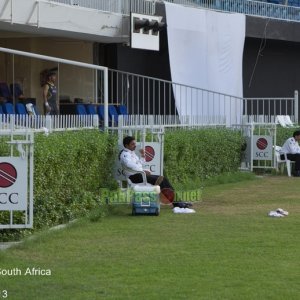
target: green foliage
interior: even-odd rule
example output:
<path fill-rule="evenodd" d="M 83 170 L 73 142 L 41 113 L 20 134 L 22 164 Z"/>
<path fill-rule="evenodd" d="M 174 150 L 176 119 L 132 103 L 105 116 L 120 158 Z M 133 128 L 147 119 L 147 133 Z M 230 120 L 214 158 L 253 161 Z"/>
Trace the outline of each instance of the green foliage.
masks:
<path fill-rule="evenodd" d="M 197 183 L 201 182 L 210 177 L 226 172 L 236 172 L 240 164 L 241 150 L 241 146 L 245 142 L 240 132 L 224 128 L 209 128 L 211 129 L 189 130 L 179 130 L 167 132 L 165 136 L 164 163 L 164 170 L 165 174 L 175 186 L 184 184 L 192 181 Z"/>
<path fill-rule="evenodd" d="M 280 126 L 277 126 L 276 139 L 276 143 L 278 146 L 282 146 L 286 140 L 287 139 L 293 136 L 294 131 L 299 130 L 300 130 L 300 128 L 299 127 L 291 128 L 284 128 Z"/>
<path fill-rule="evenodd" d="M 112 168 L 116 153 L 116 141 L 114 136 L 103 133 L 96 130 L 86 131 L 52 133 L 49 137 L 42 134 L 35 135 L 34 158 L 34 229 L 38 229 L 55 225 L 67 222 L 73 219 L 86 214 L 100 205 L 99 190 L 104 187 L 112 189 L 117 186 L 112 174 Z M 5 236 L 10 235 L 16 236 L 19 231 L 6 231 Z M 3 239 L 4 235 L 1 233 L 0 237 Z"/>
<path fill-rule="evenodd" d="M 102 187 L 112 191 L 118 186 L 112 175 L 114 162 L 117 156 L 117 142 L 115 136 L 100 132 L 96 130 L 88 131 L 83 131 L 54 133 L 47 136 L 40 134 L 35 135 L 34 166 L 34 230 L 45 228 L 64 223 L 84 215 L 89 216 L 90 220 L 95 222 L 101 219 L 106 213 L 104 206 L 102 205 L 99 192 Z M 236 172 L 240 164 L 241 147 L 244 140 L 239 132 L 224 128 L 211 128 L 209 129 L 167 131 L 165 135 L 164 162 L 164 168 L 165 174 L 170 180 L 176 189 L 182 190 L 198 188 L 204 186 L 203 181 L 220 174 Z M 33 231 L 15 230 L 6 230 L 0 233 L 0 240 L 6 240 L 19 239 L 23 233 L 29 234 Z M 7 155 L 7 147 L 2 146 L 6 143 L 0 143 L 0 154 Z M 7 220 L 9 216 L 4 213 L 0 213 L 0 221 Z M 228 177 L 226 181 L 233 179 Z"/>

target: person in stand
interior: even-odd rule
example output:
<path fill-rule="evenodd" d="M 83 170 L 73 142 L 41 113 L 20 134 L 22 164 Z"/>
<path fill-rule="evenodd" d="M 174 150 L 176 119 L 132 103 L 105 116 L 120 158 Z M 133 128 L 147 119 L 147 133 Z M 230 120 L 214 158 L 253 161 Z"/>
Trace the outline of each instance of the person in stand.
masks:
<path fill-rule="evenodd" d="M 293 133 L 293 137 L 288 138 L 283 145 L 280 151 L 281 157 L 281 159 L 285 160 L 285 153 L 287 157 L 288 160 L 295 161 L 295 171 L 294 176 L 299 177 L 300 177 L 300 147 L 298 143 L 300 139 L 300 130 L 298 130 Z"/>
<path fill-rule="evenodd" d="M 139 183 L 143 182 L 142 174 L 137 172 L 144 171 L 146 174 L 147 182 L 153 185 L 159 185 L 161 189 L 162 197 L 165 202 L 173 203 L 175 194 L 173 188 L 169 182 L 168 179 L 162 176 L 152 175 L 150 171 L 143 169 L 142 165 L 145 161 L 145 153 L 144 149 L 140 149 L 141 159 L 135 154 L 136 144 L 135 137 L 128 136 L 123 139 L 123 144 L 124 148 L 119 155 L 119 159 L 124 169 L 125 175 L 134 183 Z"/>
<path fill-rule="evenodd" d="M 55 85 L 56 77 L 56 73 L 52 71 L 50 71 L 47 75 L 47 80 L 43 87 L 43 98 L 44 102 L 45 112 L 48 115 L 56 115 L 58 114 L 57 97 L 57 89 Z"/>

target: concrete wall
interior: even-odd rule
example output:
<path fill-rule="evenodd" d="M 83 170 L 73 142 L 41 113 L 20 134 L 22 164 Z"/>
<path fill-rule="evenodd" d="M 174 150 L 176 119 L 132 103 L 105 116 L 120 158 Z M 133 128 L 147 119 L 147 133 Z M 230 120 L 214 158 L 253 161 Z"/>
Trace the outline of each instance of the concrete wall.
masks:
<path fill-rule="evenodd" d="M 8 39 L 0 39 L 0 46 L 45 55 L 74 60 L 89 63 L 93 63 L 93 43 L 89 42 L 65 39 L 55 38 L 10 38 Z M 17 56 L 13 56 L 9 54 L 0 53 L 0 80 L 5 81 L 9 83 L 13 82 L 13 76 L 15 81 L 20 83 L 23 87 L 25 96 L 36 98 L 39 110 L 43 112 L 42 105 L 42 90 L 40 84 L 40 73 L 43 69 L 58 67 L 55 63 Z M 88 69 L 68 65 L 60 64 L 59 67 L 58 78 L 59 94 L 69 96 L 72 100 L 75 98 L 81 98 L 89 102 L 94 101 L 94 71 Z M 13 58 L 14 60 L 14 69 L 13 66 Z"/>
<path fill-rule="evenodd" d="M 57 36 L 71 38 L 76 38 L 82 40 L 109 42 L 127 42 L 129 38 L 129 31 L 130 25 L 129 18 L 120 14 L 106 12 L 94 9 L 89 9 L 74 5 L 65 5 L 58 3 L 44 1 L 28 0 L 0 0 L 0 27 L 6 31 L 23 32 L 48 36 Z"/>

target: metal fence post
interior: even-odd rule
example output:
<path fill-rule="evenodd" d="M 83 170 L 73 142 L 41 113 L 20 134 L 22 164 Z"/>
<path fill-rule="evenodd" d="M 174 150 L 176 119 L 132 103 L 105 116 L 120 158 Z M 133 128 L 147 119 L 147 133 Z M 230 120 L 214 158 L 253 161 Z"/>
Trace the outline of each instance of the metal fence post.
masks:
<path fill-rule="evenodd" d="M 298 123 L 298 90 L 295 90 L 294 95 L 294 121 L 297 125 Z"/>
<path fill-rule="evenodd" d="M 97 114 L 95 114 L 94 116 L 93 114 L 93 118 L 92 125 L 93 127 L 98 128 L 99 126 L 99 118 Z"/>
<path fill-rule="evenodd" d="M 46 121 L 45 125 L 49 132 L 52 132 L 52 119 L 50 115 L 46 115 Z"/>
<path fill-rule="evenodd" d="M 109 124 L 108 119 L 108 68 L 105 68 L 104 71 L 104 129 L 108 129 Z"/>

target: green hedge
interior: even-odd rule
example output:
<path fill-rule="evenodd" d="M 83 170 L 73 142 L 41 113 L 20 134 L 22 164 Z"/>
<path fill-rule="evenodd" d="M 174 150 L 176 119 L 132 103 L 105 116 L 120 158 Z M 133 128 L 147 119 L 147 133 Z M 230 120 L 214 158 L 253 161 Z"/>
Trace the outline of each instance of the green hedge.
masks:
<path fill-rule="evenodd" d="M 99 132 L 98 130 L 85 131 L 53 133 L 48 136 L 41 134 L 35 134 L 34 167 L 34 230 L 64 223 L 86 214 L 100 204 L 99 189 L 103 187 L 110 189 L 118 188 L 112 173 L 112 167 L 117 156 L 117 140 L 115 136 Z M 198 183 L 202 183 L 206 179 L 224 173 L 237 171 L 240 164 L 241 146 L 245 142 L 240 132 L 223 128 L 217 129 L 182 130 L 167 131 L 165 135 L 164 162 L 164 170 L 165 174 L 176 188 L 180 186 L 184 188 L 195 187 L 199 187 Z M 20 238 L 25 230 L 5 230 L 0 233 L 0 240 L 11 240 Z M 0 147 L 0 155 L 7 154 L 8 148 L 2 140 Z M 0 221 L 7 217 L 0 213 Z"/>
<path fill-rule="evenodd" d="M 237 171 L 240 165 L 241 151 L 241 147 L 244 143 L 244 139 L 239 131 L 235 131 L 224 128 L 208 128 L 210 129 L 186 130 L 178 130 L 166 132 L 165 136 L 164 161 L 164 170 L 165 174 L 175 186 L 179 184 L 193 182 L 201 182 L 210 177 L 226 172 L 233 172 Z"/>
<path fill-rule="evenodd" d="M 83 215 L 92 209 L 99 205 L 99 189 L 103 187 L 110 188 L 116 188 L 116 183 L 113 178 L 111 165 L 112 166 L 116 156 L 116 140 L 113 136 L 94 130 L 86 131 L 53 133 L 48 136 L 41 134 L 35 134 L 34 155 L 34 229 L 37 229 L 63 223 Z M 18 236 L 21 231 L 13 230 L 5 230 L 0 233 L 2 240 L 9 236 Z M 2 156 L 6 151 L 2 144 L 0 150 Z M 2 212 L 2 220 L 5 215 Z"/>
<path fill-rule="evenodd" d="M 286 140 L 287 139 L 293 136 L 294 131 L 299 130 L 300 130 L 300 127 L 288 128 L 284 128 L 278 125 L 277 127 L 276 138 L 276 143 L 278 146 L 282 146 Z"/>

